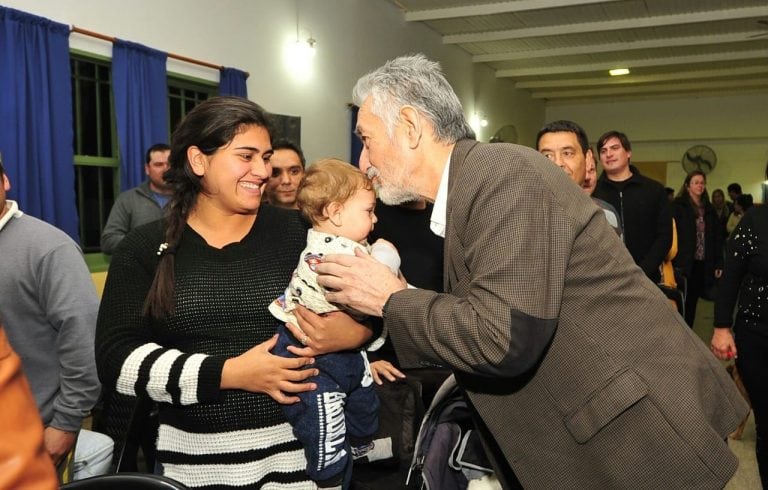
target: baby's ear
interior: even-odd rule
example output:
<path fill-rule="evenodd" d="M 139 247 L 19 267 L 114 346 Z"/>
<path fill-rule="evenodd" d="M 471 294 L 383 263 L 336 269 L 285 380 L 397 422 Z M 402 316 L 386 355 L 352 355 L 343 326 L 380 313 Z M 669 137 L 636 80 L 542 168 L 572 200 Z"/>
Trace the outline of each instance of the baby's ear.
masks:
<path fill-rule="evenodd" d="M 323 211 L 324 216 L 335 226 L 339 227 L 342 226 L 341 213 L 343 209 L 343 204 L 338 202 L 332 202 L 325 207 Z"/>

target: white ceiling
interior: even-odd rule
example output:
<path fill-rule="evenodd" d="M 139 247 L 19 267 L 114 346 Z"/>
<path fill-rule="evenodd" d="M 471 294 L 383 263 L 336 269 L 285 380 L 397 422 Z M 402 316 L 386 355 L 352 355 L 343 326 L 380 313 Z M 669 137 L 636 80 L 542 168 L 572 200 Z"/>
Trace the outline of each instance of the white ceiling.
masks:
<path fill-rule="evenodd" d="M 441 35 L 444 44 L 455 44 L 471 54 L 475 63 L 484 63 L 493 69 L 498 77 L 513 80 L 515 87 L 529 91 L 533 97 L 553 101 L 680 95 L 709 95 L 768 91 L 768 0 L 518 0 L 494 2 L 475 0 L 389 0 L 402 8 L 406 22 L 422 22 Z M 611 77 L 607 71 L 613 68 L 630 68 L 630 75 Z"/>

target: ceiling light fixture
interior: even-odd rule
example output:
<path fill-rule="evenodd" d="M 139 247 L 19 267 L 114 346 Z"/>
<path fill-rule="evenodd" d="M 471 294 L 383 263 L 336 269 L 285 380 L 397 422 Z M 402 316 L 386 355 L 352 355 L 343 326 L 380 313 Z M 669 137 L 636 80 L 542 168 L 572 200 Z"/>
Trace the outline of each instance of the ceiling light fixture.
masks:
<path fill-rule="evenodd" d="M 619 69 L 615 69 L 609 70 L 609 74 L 612 76 L 618 76 L 627 75 L 630 73 L 629 69 L 625 68 L 617 68 Z"/>

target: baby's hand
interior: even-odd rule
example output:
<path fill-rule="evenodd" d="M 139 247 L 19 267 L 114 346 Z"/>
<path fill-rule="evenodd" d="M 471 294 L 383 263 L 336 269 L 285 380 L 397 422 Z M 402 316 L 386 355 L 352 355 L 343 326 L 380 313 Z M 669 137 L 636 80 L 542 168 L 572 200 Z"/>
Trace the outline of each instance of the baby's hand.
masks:
<path fill-rule="evenodd" d="M 397 276 L 401 262 L 400 257 L 394 245 L 388 241 L 383 239 L 379 239 L 371 246 L 371 256 L 388 267 Z"/>
<path fill-rule="evenodd" d="M 388 246 L 396 250 L 396 247 L 389 241 L 382 238 L 378 238 L 372 245 L 372 246 L 376 246 L 381 243 L 381 246 Z"/>

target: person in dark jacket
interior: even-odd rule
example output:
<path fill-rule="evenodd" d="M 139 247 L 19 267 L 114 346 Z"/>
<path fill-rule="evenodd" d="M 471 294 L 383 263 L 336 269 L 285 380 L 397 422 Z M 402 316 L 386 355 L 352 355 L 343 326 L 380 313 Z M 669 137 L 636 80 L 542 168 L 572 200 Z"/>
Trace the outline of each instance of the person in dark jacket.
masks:
<path fill-rule="evenodd" d="M 685 319 L 688 326 L 693 327 L 698 299 L 703 296 L 709 300 L 708 293 L 714 287 L 716 278 L 720 277 L 722 270 L 722 234 L 720 222 L 713 206 L 709 201 L 706 189 L 706 175 L 699 170 L 689 173 L 673 203 L 673 211 L 678 237 L 678 253 L 673 262 L 675 268 L 679 270 L 686 279 L 688 283 L 685 308 Z"/>
<path fill-rule="evenodd" d="M 659 269 L 671 245 L 672 237 L 672 225 L 669 204 L 664 187 L 654 180 L 641 175 L 636 167 L 630 165 L 631 153 L 631 144 L 626 135 L 618 131 L 609 131 L 601 136 L 597 143 L 597 147 L 604 171 L 600 177 L 593 196 L 607 202 L 618 210 L 623 227 L 622 234 L 626 246 L 635 262 L 653 282 L 659 282 L 660 277 Z"/>

